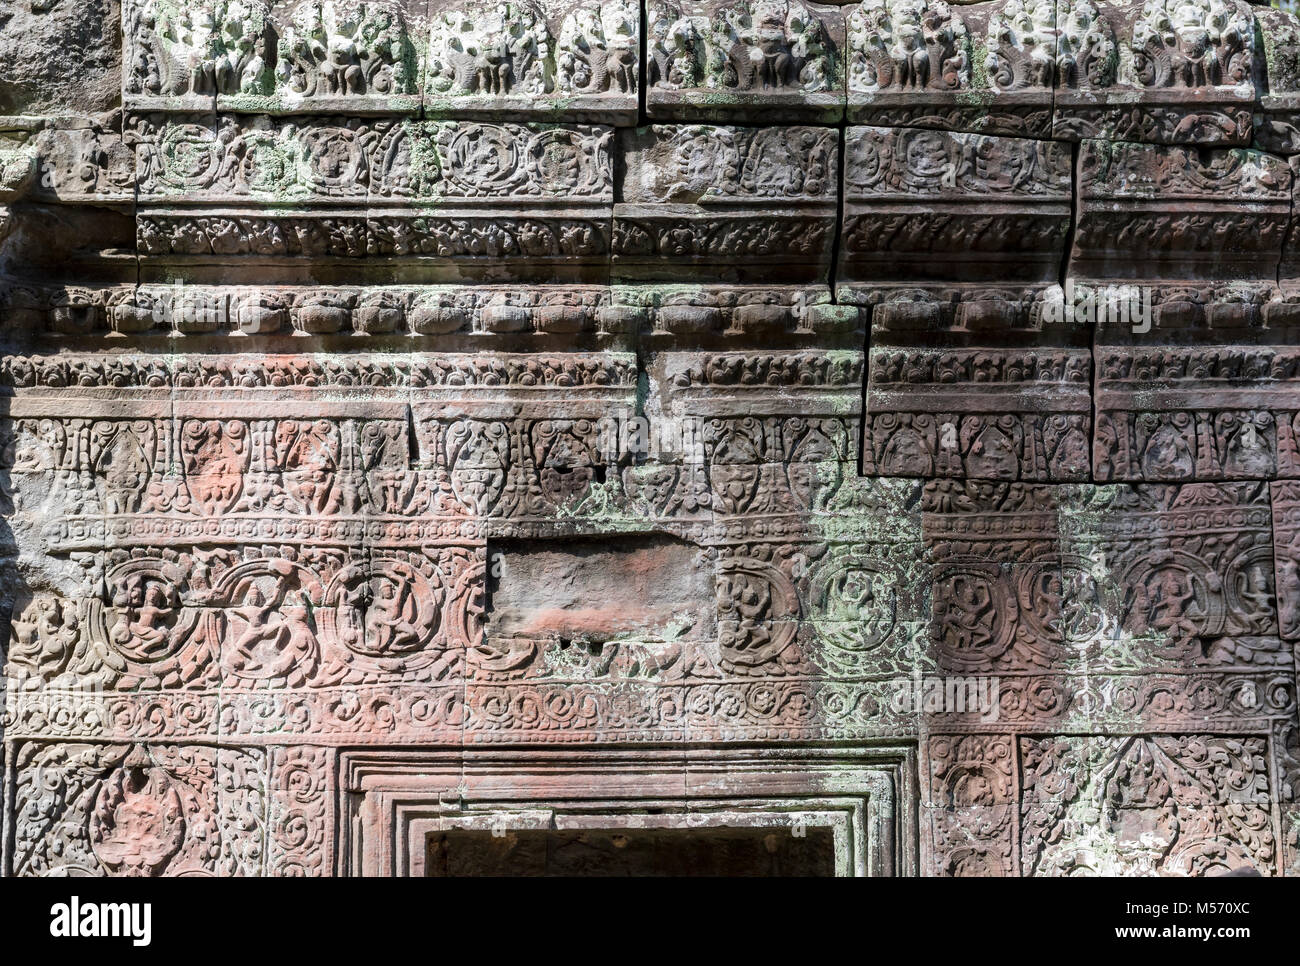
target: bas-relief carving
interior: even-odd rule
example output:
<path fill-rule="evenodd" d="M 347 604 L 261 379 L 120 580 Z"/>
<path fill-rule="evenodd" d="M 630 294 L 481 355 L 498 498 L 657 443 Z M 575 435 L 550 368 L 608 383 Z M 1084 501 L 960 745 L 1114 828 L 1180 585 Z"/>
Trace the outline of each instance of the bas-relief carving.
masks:
<path fill-rule="evenodd" d="M 1193 138 L 1207 142 L 1246 144 L 1250 138 L 1256 56 L 1253 17 L 1248 6 L 1211 0 L 1184 2 L 1113 3 L 1079 0 L 1056 5 L 1035 0 L 951 5 L 938 0 L 871 0 L 851 8 L 846 18 L 849 39 L 848 110 L 850 120 L 872 124 L 910 124 L 995 133 L 1074 139 L 1091 136 L 1172 142 Z"/>
<path fill-rule="evenodd" d="M 652 3 L 644 12 L 616 3 L 130 2 L 124 11 L 123 112 L 90 118 L 0 118 L 0 201 L 5 217 L 0 488 L 13 567 L 3 733 L 10 744 L 6 874 L 317 875 L 352 871 L 349 790 L 363 772 L 379 802 L 411 756 L 472 746 L 492 768 L 582 749 L 641 756 L 646 782 L 661 773 L 646 743 L 707 763 L 804 748 L 856 792 L 884 836 L 843 851 L 842 869 L 950 875 L 1295 873 L 1297 593 L 1295 352 L 1300 300 L 1294 284 L 1288 15 L 1212 0 L 1089 2 Z M 899 705 L 900 687 L 964 675 L 999 679 L 993 708 Z M 135 228 L 135 249 L 77 242 L 77 260 L 58 261 L 90 209 Z M 364 859 L 392 871 L 422 868 L 390 854 L 423 817 L 365 830 Z M 599 774 L 566 789 L 609 810 L 620 801 Z M 1129 313 L 1099 310 L 1123 282 Z"/>
<path fill-rule="evenodd" d="M 1244 867 L 1269 875 L 1276 866 L 1277 843 L 1268 814 L 1271 791 L 1266 766 L 1264 739 L 1195 736 L 1116 739 L 1051 739 L 1025 742 L 1022 747 L 1025 777 L 1022 829 L 1026 875 L 1207 875 Z"/>
<path fill-rule="evenodd" d="M 367 105 L 391 111 L 418 108 L 418 65 L 406 17 L 398 4 L 387 0 L 308 0 L 272 5 L 262 0 L 209 0 L 189 5 L 163 0 L 129 0 L 123 15 L 129 54 L 123 83 L 127 102 L 139 106 L 275 110 L 316 104 L 345 109 L 365 109 Z"/>
<path fill-rule="evenodd" d="M 641 16 L 638 7 L 623 0 L 612 2 L 550 2 L 452 3 L 439 1 L 431 6 L 431 23 L 423 81 L 426 111 L 494 111 L 580 113 L 592 118 L 623 124 L 635 123 L 639 85 Z"/>
<path fill-rule="evenodd" d="M 833 6 L 796 0 L 749 0 L 679 3 L 656 0 L 646 10 L 647 111 L 652 119 L 717 120 L 742 117 L 746 111 L 761 109 L 773 119 L 833 122 L 839 120 L 843 113 L 844 31 L 842 14 Z"/>
<path fill-rule="evenodd" d="M 641 13 L 627 2 L 522 2 L 404 3 L 387 0 L 304 0 L 268 4 L 261 0 L 209 0 L 189 7 L 166 0 L 130 0 L 125 18 L 131 61 L 124 88 L 128 105 L 150 109 L 213 109 L 259 112 L 335 111 L 453 117 L 518 114 L 625 123 L 636 121 Z"/>
<path fill-rule="evenodd" d="M 834 237 L 835 207 L 839 177 L 837 141 L 832 130 L 807 126 L 754 129 L 701 125 L 657 125 L 622 134 L 619 147 L 625 167 L 614 211 L 614 246 L 611 270 L 615 281 L 715 282 L 721 281 L 826 283 Z"/>
<path fill-rule="evenodd" d="M 525 197 L 607 200 L 611 189 L 610 129 L 586 125 L 560 126 L 470 122 L 386 122 L 334 124 L 293 121 L 241 125 L 227 116 L 217 125 L 137 118 L 137 182 L 143 202 L 169 199 L 214 202 L 242 198 L 256 201 L 312 203 L 332 199 L 370 203 Z"/>

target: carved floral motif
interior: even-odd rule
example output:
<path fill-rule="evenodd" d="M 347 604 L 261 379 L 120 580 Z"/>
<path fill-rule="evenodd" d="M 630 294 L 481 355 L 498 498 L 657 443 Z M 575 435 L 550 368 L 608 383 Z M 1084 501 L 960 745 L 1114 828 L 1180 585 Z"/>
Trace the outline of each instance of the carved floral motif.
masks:
<path fill-rule="evenodd" d="M 1271 875 L 1277 846 L 1269 817 L 1269 785 L 1262 738 L 1224 738 L 1198 735 L 1098 739 L 1080 738 L 1029 740 L 1024 741 L 1026 799 L 1022 832 L 1027 875 L 1208 875 L 1245 866 Z"/>

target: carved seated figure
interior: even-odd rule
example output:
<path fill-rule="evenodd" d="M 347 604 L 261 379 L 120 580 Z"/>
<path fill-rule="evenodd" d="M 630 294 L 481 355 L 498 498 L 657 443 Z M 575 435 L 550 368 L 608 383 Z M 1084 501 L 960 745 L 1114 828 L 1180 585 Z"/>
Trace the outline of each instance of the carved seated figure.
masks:
<path fill-rule="evenodd" d="M 622 3 L 605 3 L 579 8 L 571 13 L 562 26 L 556 57 L 559 89 L 569 91 L 575 90 L 601 93 L 612 90 L 625 94 L 633 89 L 639 53 L 635 39 L 636 29 L 633 23 L 631 8 Z"/>
<path fill-rule="evenodd" d="M 212 68 L 212 78 L 216 92 L 226 94 L 253 91 L 265 66 L 262 50 L 264 24 L 259 11 L 239 0 L 234 0 L 224 8 L 219 30 L 214 33 L 214 54 Z"/>
<path fill-rule="evenodd" d="M 690 19 L 680 15 L 680 11 L 651 7 L 648 23 L 649 43 L 648 58 L 649 84 L 674 89 L 693 87 L 699 82 L 696 53 L 699 37 Z"/>
<path fill-rule="evenodd" d="M 429 84 L 437 92 L 505 94 L 521 90 L 531 93 L 544 93 L 550 84 L 541 68 L 550 48 L 550 36 L 544 21 L 526 2 L 499 3 L 495 9 L 472 16 L 461 10 L 446 11 L 435 24 L 431 33 L 429 53 Z"/>
<path fill-rule="evenodd" d="M 369 10 L 359 29 L 361 48 L 360 56 L 365 72 L 367 86 L 378 93 L 399 92 L 408 92 L 410 88 L 409 78 L 405 55 L 404 30 L 399 17 L 391 11 L 382 7 Z"/>
<path fill-rule="evenodd" d="M 757 83 L 765 88 L 778 88 L 787 86 L 792 74 L 793 59 L 790 45 L 787 39 L 783 21 L 770 16 L 754 28 L 754 52 L 762 57 L 752 57 L 752 62 L 757 63 Z"/>
<path fill-rule="evenodd" d="M 684 18 L 673 24 L 667 37 L 667 50 L 665 78 L 670 86 L 679 87 L 692 86 L 695 82 L 695 70 L 694 66 L 696 41 L 696 32 L 692 24 Z"/>
<path fill-rule="evenodd" d="M 920 25 L 915 23 L 903 23 L 896 29 L 895 42 L 889 51 L 894 67 L 897 86 L 903 88 L 923 88 L 928 85 L 930 70 L 929 56 Z"/>
<path fill-rule="evenodd" d="M 1187 87 L 1199 87 L 1218 82 L 1217 64 L 1214 57 L 1214 45 L 1209 30 L 1197 19 L 1176 23 L 1175 29 L 1179 45 L 1170 57 L 1175 76 Z M 1193 6 L 1191 13 L 1196 12 Z"/>
<path fill-rule="evenodd" d="M 625 93 L 634 90 L 635 74 L 639 56 L 638 44 L 635 39 L 636 27 L 622 8 L 612 4 L 602 4 L 601 12 L 607 53 L 605 70 L 609 79 L 607 85 Z"/>
<path fill-rule="evenodd" d="M 499 94 L 509 92 L 512 82 L 511 58 L 507 38 L 503 33 L 496 33 L 484 39 L 477 49 L 471 48 L 467 51 L 474 56 L 474 75 L 476 88 L 484 93 Z"/>
<path fill-rule="evenodd" d="M 349 11 L 341 16 L 336 29 L 330 32 L 327 40 L 328 56 L 326 79 L 331 93 L 342 94 L 362 94 L 365 88 L 364 77 L 361 65 L 361 53 L 357 41 L 360 25 L 357 14 Z"/>
<path fill-rule="evenodd" d="M 138 659 L 147 659 L 160 656 L 169 649 L 179 601 L 175 588 L 142 574 L 131 575 L 113 596 L 112 605 L 117 614 L 116 619 L 108 629 L 109 641 L 120 651 Z"/>

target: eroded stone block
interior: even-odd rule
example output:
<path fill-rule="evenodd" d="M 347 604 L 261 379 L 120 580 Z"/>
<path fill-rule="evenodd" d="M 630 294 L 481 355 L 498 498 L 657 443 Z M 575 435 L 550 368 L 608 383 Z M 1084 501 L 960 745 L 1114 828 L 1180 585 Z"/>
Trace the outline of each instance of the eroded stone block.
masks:
<path fill-rule="evenodd" d="M 1284 160 L 1262 152 L 1240 149 L 1198 150 L 1089 140 L 1082 144 L 1078 172 L 1078 222 L 1069 264 L 1069 274 L 1082 279 L 1122 279 L 1275 280 L 1288 223 L 1287 198 L 1291 193 L 1292 175 Z"/>
<path fill-rule="evenodd" d="M 1248 144 L 1252 138 L 1251 116 L 1255 95 L 1255 73 L 1262 65 L 1262 51 L 1256 49 L 1255 8 L 1235 0 L 1126 0 L 1115 2 L 1080 0 L 1058 6 L 1063 45 L 1073 54 L 1075 68 L 1064 80 L 1054 99 L 1053 136 L 1165 144 Z"/>
<path fill-rule="evenodd" d="M 852 127 L 847 132 L 845 150 L 845 213 L 838 278 L 850 283 L 881 282 L 1043 282 L 1057 279 L 1070 219 L 1070 155 L 1067 147 L 1049 142 L 902 128 Z"/>
<path fill-rule="evenodd" d="M 120 104 L 121 78 L 123 59 L 119 3 L 115 0 L 15 0 L 0 12 L 0 115 L 58 115 L 93 114 L 111 110 Z"/>
<path fill-rule="evenodd" d="M 956 349 L 932 350 L 877 346 L 872 349 L 863 458 L 863 471 L 878 476 L 959 477 L 989 480 L 1082 481 L 1088 479 L 1091 412 L 1089 353 L 1077 350 Z"/>
<path fill-rule="evenodd" d="M 390 1 L 363 3 L 350 0 L 201 0 L 193 5 L 166 0 L 127 0 L 122 11 L 128 61 L 122 82 L 127 106 L 145 110 L 231 110 L 266 111 L 414 112 L 420 107 L 417 43 L 423 40 L 424 3 Z"/>
<path fill-rule="evenodd" d="M 1094 457 L 1098 479 L 1172 481 L 1294 477 L 1300 470 L 1296 463 L 1296 388 L 1291 384 L 1299 362 L 1291 349 L 1269 346 L 1217 346 L 1213 348 L 1124 348 L 1107 346 L 1099 359 L 1098 410 Z"/>
<path fill-rule="evenodd" d="M 941 0 L 869 0 L 848 9 L 848 115 L 851 122 L 882 126 L 914 126 L 1033 137 L 1046 136 L 1051 128 L 1052 92 L 1058 73 L 1069 73 L 1074 67 L 1073 51 L 1057 37 L 1055 5 L 1039 0 L 949 5 Z"/>
<path fill-rule="evenodd" d="M 732 128 L 700 125 L 658 125 L 620 133 L 619 149 L 624 165 L 615 213 L 613 271 L 616 282 L 644 279 L 716 282 L 721 275 L 735 281 L 825 281 L 829 269 L 838 189 L 838 144 L 833 129 L 806 127 Z"/>

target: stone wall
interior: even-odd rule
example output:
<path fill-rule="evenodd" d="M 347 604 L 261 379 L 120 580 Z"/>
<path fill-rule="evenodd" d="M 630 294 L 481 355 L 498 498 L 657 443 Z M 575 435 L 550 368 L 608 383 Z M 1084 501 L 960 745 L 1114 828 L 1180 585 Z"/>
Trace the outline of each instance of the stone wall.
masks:
<path fill-rule="evenodd" d="M 676 829 L 785 829 L 832 843 L 835 872 L 928 875 L 1300 873 L 1300 745 L 1295 658 L 1300 632 L 1300 227 L 1300 20 L 1235 0 L 875 0 L 842 6 L 786 0 L 504 0 L 14 0 L 0 10 L 0 421 L 4 572 L 4 874 L 424 874 L 456 867 L 455 834 L 532 849 L 540 829 L 590 850 L 553 867 L 588 871 L 626 828 L 656 842 Z"/>

